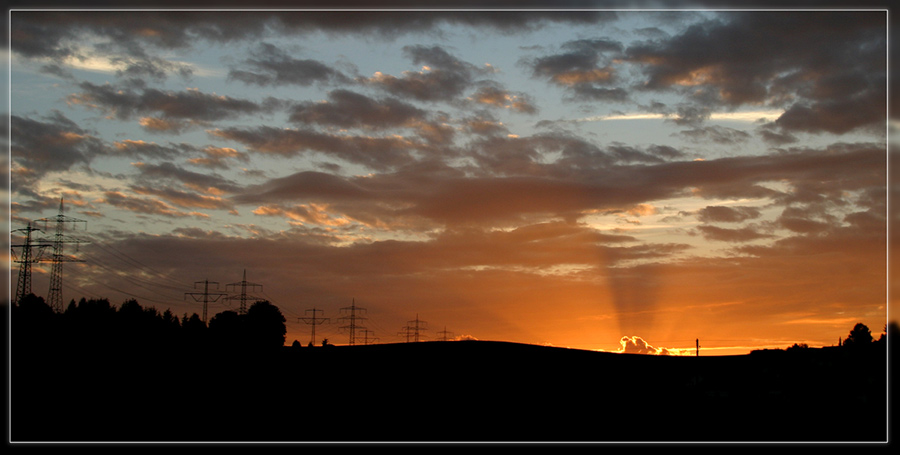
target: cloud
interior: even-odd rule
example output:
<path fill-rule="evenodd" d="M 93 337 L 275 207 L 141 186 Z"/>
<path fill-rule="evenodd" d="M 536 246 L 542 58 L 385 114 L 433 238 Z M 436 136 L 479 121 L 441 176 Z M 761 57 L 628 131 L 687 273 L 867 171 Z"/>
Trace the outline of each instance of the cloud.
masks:
<path fill-rule="evenodd" d="M 529 114 L 535 114 L 538 110 L 529 96 L 523 93 L 512 93 L 496 85 L 482 86 L 468 98 L 479 104 Z"/>
<path fill-rule="evenodd" d="M 153 187 L 134 185 L 130 189 L 139 195 L 155 196 L 166 201 L 170 204 L 179 207 L 189 209 L 212 209 L 229 210 L 233 208 L 233 204 L 219 196 L 213 196 L 198 194 L 195 192 L 189 192 L 173 188 L 163 187 Z"/>
<path fill-rule="evenodd" d="M 412 61 L 414 65 L 423 65 L 419 71 L 405 71 L 401 77 L 386 75 L 380 72 L 369 78 L 359 78 L 359 82 L 365 85 L 379 88 L 397 96 L 427 102 L 455 100 L 471 87 L 477 75 L 486 73 L 486 70 L 462 61 L 450 54 L 440 46 L 432 46 L 413 45 L 402 48 L 404 52 Z"/>
<path fill-rule="evenodd" d="M 532 77 L 546 80 L 556 85 L 566 88 L 570 94 L 570 100 L 587 101 L 625 102 L 630 98 L 628 93 L 624 88 L 614 86 L 620 82 L 617 69 L 613 65 L 613 61 L 623 50 L 623 45 L 619 42 L 607 39 L 582 39 L 566 42 L 561 47 L 561 53 L 532 59 L 527 59 L 522 62 L 532 70 Z"/>
<path fill-rule="evenodd" d="M 625 50 L 627 60 L 638 65 L 645 77 L 644 88 L 651 90 L 674 90 L 689 93 L 701 104 L 735 107 L 745 105 L 787 106 L 786 111 L 775 123 L 786 132 L 830 132 L 839 134 L 859 128 L 883 125 L 885 108 L 885 68 L 886 24 L 882 12 L 847 12 L 839 14 L 808 12 L 780 12 L 774 15 L 751 12 L 738 12 L 697 24 L 671 39 L 634 44 Z M 756 39 L 763 34 L 767 39 Z"/>
<path fill-rule="evenodd" d="M 758 208 L 752 207 L 732 206 L 734 207 L 724 206 L 708 206 L 697 211 L 696 215 L 699 220 L 705 223 L 714 222 L 724 222 L 735 223 L 760 217 L 761 212 Z"/>
<path fill-rule="evenodd" d="M 104 203 L 120 209 L 147 215 L 157 215 L 167 217 L 178 218 L 190 216 L 195 216 L 204 217 L 205 215 L 194 212 L 182 212 L 175 209 L 167 203 L 155 199 L 134 197 L 118 191 L 107 191 L 95 202 Z"/>
<path fill-rule="evenodd" d="M 147 116 L 152 115 L 159 115 L 163 121 L 187 121 L 202 124 L 213 121 L 238 118 L 243 115 L 262 113 L 268 111 L 267 107 L 251 101 L 213 94 L 207 94 L 195 89 L 191 89 L 179 92 L 145 89 L 139 93 L 131 90 L 119 89 L 110 84 L 96 85 L 89 82 L 82 82 L 79 87 L 84 91 L 71 95 L 68 99 L 69 104 L 85 106 L 103 111 L 109 116 L 123 120 L 127 120 L 137 115 Z M 153 129 L 159 129 L 161 124 L 154 124 L 151 120 L 149 127 Z"/>
<path fill-rule="evenodd" d="M 280 86 L 289 85 L 308 86 L 316 83 L 339 82 L 345 82 L 350 80 L 340 72 L 318 61 L 309 59 L 295 59 L 282 50 L 269 43 L 260 43 L 253 52 L 253 57 L 245 60 L 240 67 L 245 69 L 230 69 L 227 79 L 241 81 L 249 85 L 270 86 Z"/>
<path fill-rule="evenodd" d="M 302 156 L 308 152 L 318 153 L 326 157 L 335 158 L 350 163 L 363 165 L 375 170 L 383 171 L 409 163 L 414 159 L 412 153 L 416 150 L 427 145 L 397 136 L 383 137 L 357 136 L 330 134 L 310 130 L 284 129 L 264 126 L 253 128 L 225 128 L 208 131 L 211 136 L 238 142 L 245 145 L 251 152 L 286 157 Z"/>
<path fill-rule="evenodd" d="M 708 240 L 731 242 L 747 242 L 761 239 L 774 237 L 773 235 L 765 232 L 761 232 L 758 227 L 728 228 L 724 228 L 708 225 L 700 225 L 695 228 Z"/>
<path fill-rule="evenodd" d="M 138 173 L 136 179 L 137 183 L 147 183 L 142 186 L 156 186 L 161 182 L 178 182 L 189 188 L 208 194 L 216 195 L 239 192 L 243 188 L 238 184 L 215 174 L 207 174 L 190 171 L 169 162 L 164 162 L 159 164 L 143 163 L 132 163 Z"/>
<path fill-rule="evenodd" d="M 622 353 L 631 354 L 660 355 L 680 355 L 676 352 L 671 352 L 667 349 L 654 347 L 640 337 L 636 336 L 623 336 L 619 342 L 621 346 L 618 352 Z"/>
<path fill-rule="evenodd" d="M 142 140 L 127 140 L 117 141 L 113 143 L 113 148 L 117 154 L 130 157 L 141 158 L 170 159 L 180 156 L 188 151 L 193 150 L 193 146 L 185 145 L 162 145 Z"/>
<path fill-rule="evenodd" d="M 521 11 L 309 11 L 264 11 L 260 10 L 222 11 L 212 14 L 206 11 L 142 11 L 130 13 L 103 11 L 16 11 L 12 18 L 12 47 L 14 52 L 29 56 L 58 56 L 72 54 L 79 42 L 87 37 L 116 42 L 124 47 L 139 50 L 138 44 L 163 49 L 181 49 L 202 41 L 210 43 L 234 43 L 240 40 L 255 40 L 265 38 L 270 33 L 304 36 L 319 32 L 336 33 L 391 39 L 407 34 L 433 31 L 438 25 L 449 24 L 487 28 L 511 34 L 534 30 L 550 23 L 594 24 L 609 22 L 617 17 L 616 12 L 596 11 L 560 11 L 538 14 Z"/>
<path fill-rule="evenodd" d="M 188 163 L 192 165 L 213 169 L 219 169 L 226 170 L 230 168 L 227 161 L 235 160 L 243 162 L 249 162 L 249 158 L 246 153 L 240 152 L 235 149 L 226 147 L 206 146 L 202 151 L 203 156 L 189 159 Z"/>
<path fill-rule="evenodd" d="M 724 145 L 735 145 L 740 143 L 744 143 L 751 139 L 751 135 L 743 131 L 717 125 L 709 126 L 682 131 L 677 134 L 695 142 L 709 141 L 715 144 Z"/>
<path fill-rule="evenodd" d="M 65 171 L 77 165 L 87 165 L 96 157 L 109 153 L 109 149 L 103 141 L 91 132 L 81 128 L 57 110 L 42 120 L 37 120 L 14 115 L 10 116 L 10 148 L 11 158 L 10 169 L 14 191 L 24 191 L 48 173 L 56 171 Z"/>
<path fill-rule="evenodd" d="M 301 103 L 291 109 L 289 120 L 294 123 L 319 125 L 343 128 L 357 128 L 373 130 L 391 128 L 412 126 L 427 116 L 426 112 L 414 106 L 392 98 L 378 100 L 347 90 L 335 90 L 328 93 L 329 102 Z"/>

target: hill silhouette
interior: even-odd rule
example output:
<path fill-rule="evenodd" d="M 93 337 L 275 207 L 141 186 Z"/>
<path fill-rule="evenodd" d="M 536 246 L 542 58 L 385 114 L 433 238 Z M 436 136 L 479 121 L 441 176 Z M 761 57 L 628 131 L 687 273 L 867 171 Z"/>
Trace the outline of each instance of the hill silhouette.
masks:
<path fill-rule="evenodd" d="M 59 441 L 275 441 L 511 441 L 882 441 L 886 440 L 884 357 L 874 350 L 866 355 L 850 355 L 845 350 L 761 351 L 750 355 L 719 357 L 674 357 L 598 352 L 490 341 L 427 342 L 358 346 L 288 347 L 273 351 L 164 352 L 144 349 L 87 351 L 72 345 L 12 357 L 12 434 L 14 440 Z"/>
<path fill-rule="evenodd" d="M 13 306 L 10 358 L 10 439 L 14 442 L 86 441 L 91 442 L 371 441 L 506 442 L 557 441 L 593 442 L 700 441 L 774 442 L 881 441 L 887 440 L 886 336 L 874 343 L 867 327 L 857 324 L 843 347 L 817 348 L 796 345 L 785 350 L 755 351 L 749 355 L 684 357 L 612 353 L 494 341 L 438 341 L 350 346 L 284 346 L 284 319 L 278 308 L 265 301 L 256 302 L 245 316 L 223 311 L 208 326 L 195 315 L 179 319 L 129 300 L 117 308 L 104 299 L 73 302 L 64 313 L 55 313 L 36 296 Z"/>

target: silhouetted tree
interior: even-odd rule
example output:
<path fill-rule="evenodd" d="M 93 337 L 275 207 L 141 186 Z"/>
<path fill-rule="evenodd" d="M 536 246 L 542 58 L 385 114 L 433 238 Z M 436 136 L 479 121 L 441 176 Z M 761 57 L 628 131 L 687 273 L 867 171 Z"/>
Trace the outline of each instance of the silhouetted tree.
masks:
<path fill-rule="evenodd" d="M 246 314 L 247 340 L 248 345 L 255 348 L 279 348 L 284 346 L 286 333 L 285 318 L 281 312 L 277 307 L 266 300 L 260 300 L 251 305 Z"/>
<path fill-rule="evenodd" d="M 848 337 L 843 341 L 843 346 L 853 349 L 863 348 L 870 345 L 873 340 L 870 329 L 865 325 L 861 323 L 857 323 L 850 332 Z"/>
<path fill-rule="evenodd" d="M 53 311 L 43 298 L 30 293 L 11 307 L 11 330 L 13 347 L 36 347 L 36 345 L 48 345 L 56 339 L 56 316 Z"/>
<path fill-rule="evenodd" d="M 217 347 L 232 348 L 239 346 L 243 343 L 242 337 L 244 332 L 243 327 L 243 319 L 236 311 L 228 310 L 217 314 L 209 321 L 209 337 L 212 344 Z"/>
<path fill-rule="evenodd" d="M 206 339 L 208 334 L 208 329 L 206 325 L 202 320 L 198 314 L 194 313 L 189 317 L 185 314 L 181 322 L 183 340 L 187 343 L 195 345 L 203 343 Z"/>

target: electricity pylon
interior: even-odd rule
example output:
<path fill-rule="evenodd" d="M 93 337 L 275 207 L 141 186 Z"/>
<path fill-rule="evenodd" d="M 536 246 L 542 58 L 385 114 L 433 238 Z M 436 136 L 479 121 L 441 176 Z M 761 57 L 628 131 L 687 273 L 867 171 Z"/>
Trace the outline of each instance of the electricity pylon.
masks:
<path fill-rule="evenodd" d="M 443 331 L 437 332 L 442 336 L 438 339 L 441 341 L 447 341 L 451 338 L 452 338 L 453 333 L 451 332 L 446 331 L 446 326 L 445 326 Z"/>
<path fill-rule="evenodd" d="M 351 315 L 338 318 L 341 320 L 349 320 L 349 324 L 339 328 L 343 329 L 345 328 L 349 329 L 349 345 L 355 345 L 356 329 L 365 329 L 365 327 L 357 326 L 357 320 L 363 320 L 367 319 L 356 314 L 357 311 L 365 312 L 364 308 L 355 307 L 355 299 L 353 299 L 350 307 L 341 308 L 341 311 L 349 310 Z"/>
<path fill-rule="evenodd" d="M 23 302 L 24 297 L 32 293 L 31 280 L 31 263 L 40 262 L 40 254 L 36 255 L 32 254 L 32 248 L 43 248 L 51 245 L 44 243 L 33 243 L 31 233 L 36 231 L 40 232 L 40 229 L 32 227 L 30 221 L 27 227 L 13 231 L 13 233 L 24 232 L 25 237 L 23 244 L 11 245 L 11 248 L 21 248 L 21 258 L 16 258 L 14 250 L 13 252 L 14 262 L 20 263 L 16 294 L 14 302 L 19 303 Z"/>
<path fill-rule="evenodd" d="M 307 313 L 311 312 L 313 316 L 309 317 L 301 317 L 297 319 L 311 325 L 312 329 L 311 341 L 310 344 L 314 346 L 315 344 L 315 326 L 322 322 L 328 322 L 331 318 L 319 318 L 315 315 L 318 313 L 322 313 L 324 311 L 313 308 L 306 310 Z"/>
<path fill-rule="evenodd" d="M 242 281 L 226 285 L 226 291 L 231 286 L 234 290 L 240 285 L 240 294 L 234 295 L 227 298 L 231 300 L 240 300 L 239 314 L 245 314 L 247 310 L 247 306 L 246 303 L 248 298 L 255 299 L 260 299 L 257 297 L 247 295 L 247 288 L 250 287 L 251 289 L 262 288 L 262 285 L 248 282 L 246 280 L 246 269 L 244 269 Z"/>
<path fill-rule="evenodd" d="M 372 344 L 376 341 L 380 339 L 376 337 L 369 338 L 369 334 L 374 334 L 374 332 L 367 329 L 366 330 L 362 330 L 362 331 L 364 335 L 363 340 L 363 344 L 366 345 Z"/>
<path fill-rule="evenodd" d="M 427 322 L 419 320 L 417 313 L 416 320 L 408 321 L 408 325 L 402 328 L 406 331 L 407 342 L 410 342 L 410 336 L 412 335 L 415 342 L 419 341 L 420 334 L 420 330 L 428 330 L 424 327 L 420 327 L 420 324 L 427 324 Z M 402 331 L 400 335 L 403 335 Z"/>
<path fill-rule="evenodd" d="M 64 209 L 62 197 L 60 199 L 59 211 L 57 217 L 35 220 L 46 224 L 52 222 L 56 222 L 55 235 L 52 242 L 53 252 L 50 259 L 42 259 L 41 262 L 51 262 L 52 264 L 48 297 L 48 305 L 56 312 L 62 312 L 62 288 L 63 262 L 86 262 L 84 261 L 64 254 L 64 245 L 86 243 L 80 240 L 68 237 L 64 234 L 66 224 L 71 223 L 75 226 L 79 223 L 84 223 L 86 228 L 86 220 L 82 220 L 66 216 L 63 213 Z"/>
<path fill-rule="evenodd" d="M 199 298 L 202 297 L 203 306 L 202 309 L 202 320 L 205 324 L 207 321 L 207 310 L 209 302 L 215 302 L 223 296 L 227 296 L 227 293 L 216 292 L 210 293 L 209 290 L 209 284 L 215 284 L 218 289 L 218 282 L 210 282 L 207 280 L 194 282 L 195 290 L 198 283 L 204 283 L 204 290 L 202 293 L 196 292 L 189 292 L 185 293 L 185 297 L 190 296 L 196 301 L 200 302 Z M 214 297 L 211 301 L 210 297 Z"/>

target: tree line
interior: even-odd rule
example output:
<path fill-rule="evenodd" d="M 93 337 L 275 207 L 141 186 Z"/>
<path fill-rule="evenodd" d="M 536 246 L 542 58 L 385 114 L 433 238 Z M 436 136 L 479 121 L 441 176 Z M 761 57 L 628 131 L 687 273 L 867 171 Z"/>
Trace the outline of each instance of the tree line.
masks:
<path fill-rule="evenodd" d="M 850 331 L 846 338 L 841 338 L 839 346 L 849 351 L 863 351 L 878 348 L 882 348 L 886 346 L 888 334 L 892 336 L 898 333 L 900 328 L 895 320 L 884 326 L 884 330 L 878 339 L 874 338 L 869 327 L 862 323 L 857 323 Z M 804 343 L 796 343 L 786 349 L 789 351 L 808 349 L 808 345 Z"/>
<path fill-rule="evenodd" d="M 72 300 L 63 312 L 55 313 L 42 297 L 31 294 L 11 306 L 12 323 L 11 328 L 12 343 L 23 347 L 62 346 L 71 345 L 130 349 L 178 347 L 192 347 L 218 349 L 274 350 L 284 346 L 286 331 L 285 319 L 278 307 L 266 300 L 258 300 L 251 305 L 243 315 L 229 309 L 217 314 L 206 324 L 196 313 L 178 318 L 169 308 L 162 312 L 153 307 L 144 307 L 135 299 L 127 300 L 117 307 L 105 298 Z"/>

